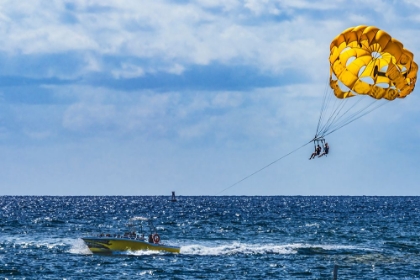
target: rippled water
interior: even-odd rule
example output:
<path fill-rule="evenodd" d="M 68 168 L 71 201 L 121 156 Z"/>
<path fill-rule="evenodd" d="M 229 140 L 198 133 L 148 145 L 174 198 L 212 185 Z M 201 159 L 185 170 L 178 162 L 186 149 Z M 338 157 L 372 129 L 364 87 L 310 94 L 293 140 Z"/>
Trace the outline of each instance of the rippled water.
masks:
<path fill-rule="evenodd" d="M 332 279 L 333 265 L 338 265 L 338 279 L 411 279 L 420 277 L 420 248 L 419 243 L 420 197 L 257 197 L 179 197 L 177 202 L 170 202 L 168 197 L 111 197 L 22 197 L 2 196 L 0 200 L 0 278 L 15 279 L 160 279 Z M 136 216 L 153 218 L 164 243 L 181 246 L 181 254 L 153 252 L 125 252 L 110 256 L 104 255 L 92 255 L 80 237 L 94 233 L 120 233 L 126 230 L 127 220 Z"/>

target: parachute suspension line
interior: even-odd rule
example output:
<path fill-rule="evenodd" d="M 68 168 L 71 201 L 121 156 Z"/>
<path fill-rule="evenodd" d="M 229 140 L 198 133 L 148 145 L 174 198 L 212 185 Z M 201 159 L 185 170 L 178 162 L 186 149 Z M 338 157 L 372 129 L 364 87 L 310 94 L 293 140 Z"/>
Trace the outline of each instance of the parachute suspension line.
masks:
<path fill-rule="evenodd" d="M 324 91 L 324 95 L 320 115 L 320 119 L 319 117 L 316 133 L 314 139 L 321 138 L 329 131 L 331 126 L 333 126 L 336 122 L 342 118 L 344 114 L 342 112 L 345 108 L 347 103 L 347 99 L 337 99 L 334 94 L 331 94 L 331 90 L 327 88 L 328 86 L 326 85 L 326 90 Z M 328 114 L 325 118 L 327 111 L 333 111 Z M 327 120 L 324 122 L 324 118 Z"/>
<path fill-rule="evenodd" d="M 325 124 L 322 128 L 323 133 L 324 133 L 329 130 L 330 127 L 335 123 L 336 119 L 340 116 L 341 112 L 345 106 L 347 102 L 347 101 L 345 98 L 343 101 L 342 99 L 338 106 L 336 106 L 338 100 L 335 100 L 333 107 L 334 108 L 335 108 L 334 110 Z"/>
<path fill-rule="evenodd" d="M 368 111 L 363 112 L 363 114 L 361 114 L 353 119 L 352 119 L 338 127 L 324 135 L 325 136 L 326 136 L 345 126 L 362 117 L 383 106 L 386 104 L 390 103 L 388 102 L 384 103 L 383 103 L 373 108 Z"/>
<path fill-rule="evenodd" d="M 356 103 L 351 106 L 335 120 L 327 126 L 325 125 L 320 135 L 324 136 L 328 135 L 360 118 L 366 115 L 388 103 L 389 102 L 383 103 L 377 101 L 379 100 L 374 100 L 367 105 L 361 108 L 349 115 L 348 114 L 353 108 L 357 106 L 361 99 L 358 99 Z M 346 98 L 343 102 L 347 102 Z"/>
<path fill-rule="evenodd" d="M 337 123 L 343 122 L 347 122 L 341 120 L 345 117 L 350 118 L 353 116 L 347 117 L 347 113 L 355 107 L 356 107 L 361 100 L 360 97 L 357 101 L 346 110 L 342 114 L 341 111 L 345 109 L 346 104 L 350 102 L 349 99 L 345 99 L 341 100 L 341 104 L 339 106 L 335 111 L 339 111 L 334 113 L 334 118 L 328 123 L 324 126 L 323 134 L 324 132 L 324 134 L 328 132 L 328 131 L 332 129 L 331 127 L 334 125 L 334 126 L 338 126 Z"/>
<path fill-rule="evenodd" d="M 318 121 L 317 129 L 316 130 L 316 134 L 314 135 L 317 135 L 320 126 L 322 122 L 323 117 L 323 113 L 324 113 L 331 99 L 331 95 L 329 94 L 328 85 L 328 79 L 326 84 L 325 84 L 323 100 L 322 102 L 320 114 Z"/>
<path fill-rule="evenodd" d="M 342 115 L 343 119 L 337 121 L 335 126 L 338 127 L 342 125 L 344 123 L 346 123 L 350 121 L 355 118 L 359 118 L 358 117 L 359 114 L 363 114 L 365 112 L 371 107 L 375 104 L 377 104 L 377 100 L 373 100 L 371 103 L 366 106 L 361 108 L 354 112 L 350 115 L 345 118 L 344 117 L 346 114 L 347 113 L 355 107 L 357 106 L 361 99 L 359 97 L 359 100 L 352 106 Z M 369 110 L 369 112 L 373 111 L 374 109 L 373 110 Z"/>
<path fill-rule="evenodd" d="M 308 142 L 299 147 L 284 155 L 272 162 L 268 164 L 254 172 L 249 175 L 248 175 L 240 180 L 224 189 L 216 194 L 217 195 L 235 186 L 249 178 L 256 174 L 260 172 L 279 161 L 284 158 L 290 155 L 304 147 L 314 141 L 315 140 L 312 140 Z"/>
<path fill-rule="evenodd" d="M 325 86 L 323 99 L 321 108 L 320 115 L 318 121 L 317 127 L 314 139 L 318 139 L 316 138 L 321 137 L 323 136 L 319 133 L 324 129 L 322 127 L 320 130 L 320 127 L 323 122 L 323 121 L 325 114 L 326 111 L 329 106 L 330 103 L 333 98 L 331 94 L 330 95 L 330 90 L 328 90 L 328 79 L 327 82 Z"/>
<path fill-rule="evenodd" d="M 330 90 L 325 90 L 322 102 L 321 110 L 317 126 L 316 134 L 312 141 L 313 141 L 315 146 L 326 136 L 364 116 L 381 107 L 387 103 L 379 103 L 380 100 L 374 99 L 368 104 L 361 104 L 362 100 L 361 96 L 356 96 L 349 98 L 337 99 L 333 93 L 332 95 Z M 326 117 L 328 108 L 330 108 L 331 113 Z"/>
<path fill-rule="evenodd" d="M 326 126 L 328 126 L 328 124 L 332 122 L 332 118 L 336 112 L 339 107 L 338 105 L 337 107 L 338 100 L 335 98 L 333 97 L 335 96 L 327 93 L 329 96 L 328 102 L 326 108 L 325 107 L 326 111 L 328 108 L 336 108 L 336 109 L 329 117 L 325 123 L 318 132 L 319 133 L 320 131 L 324 131 Z M 331 107 L 330 107 L 329 103 L 330 104 L 333 99 L 333 103 Z"/>
<path fill-rule="evenodd" d="M 334 105 L 336 109 L 334 111 L 326 123 L 323 128 L 323 134 L 325 134 L 336 121 L 336 120 L 341 118 L 342 116 L 341 112 L 345 106 L 347 102 L 347 100 L 341 100 L 341 102 L 338 107 Z"/>

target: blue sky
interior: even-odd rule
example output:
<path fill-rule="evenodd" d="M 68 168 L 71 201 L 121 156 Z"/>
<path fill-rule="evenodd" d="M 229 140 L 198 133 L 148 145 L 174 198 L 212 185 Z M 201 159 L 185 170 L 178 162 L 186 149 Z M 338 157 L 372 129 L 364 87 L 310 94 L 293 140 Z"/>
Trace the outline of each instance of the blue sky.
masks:
<path fill-rule="evenodd" d="M 183 195 L 419 195 L 420 131 L 420 97 L 417 89 L 405 99 L 390 103 L 327 137 L 332 153 L 326 158 L 307 161 L 313 147 L 308 145 L 237 185 L 233 184 L 309 141 L 314 135 L 329 71 L 328 57 L 330 41 L 346 28 L 359 25 L 375 25 L 403 42 L 405 47 L 420 57 L 420 4 L 414 0 L 382 1 L 315 1 L 307 0 L 286 1 L 276 0 L 118 1 L 105 0 L 35 1 L 1 1 L 0 6 L 0 107 L 0 195 L 169 195 L 173 191 Z"/>

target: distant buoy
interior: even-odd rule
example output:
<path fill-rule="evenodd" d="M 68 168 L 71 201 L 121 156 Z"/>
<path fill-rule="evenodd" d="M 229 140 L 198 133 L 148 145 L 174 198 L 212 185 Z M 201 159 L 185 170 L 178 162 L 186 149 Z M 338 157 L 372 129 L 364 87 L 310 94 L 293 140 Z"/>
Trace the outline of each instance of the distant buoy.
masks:
<path fill-rule="evenodd" d="M 177 200 L 175 196 L 175 191 L 172 191 L 172 196 L 171 200 L 172 202 L 176 202 Z"/>

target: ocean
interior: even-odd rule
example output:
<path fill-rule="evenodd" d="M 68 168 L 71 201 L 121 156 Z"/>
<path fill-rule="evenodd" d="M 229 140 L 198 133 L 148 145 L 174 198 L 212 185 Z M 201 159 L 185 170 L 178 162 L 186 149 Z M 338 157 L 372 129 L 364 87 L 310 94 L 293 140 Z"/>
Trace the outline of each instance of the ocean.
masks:
<path fill-rule="evenodd" d="M 170 202 L 170 196 L 82 196 L 78 197 L 50 196 L 0 196 L 0 279 L 333 279 L 334 265 L 338 268 L 337 279 L 414 279 L 420 277 L 420 197 L 286 196 L 179 196 L 177 202 Z M 119 234 L 127 229 L 128 220 L 134 217 L 145 217 L 153 220 L 164 244 L 181 246 L 181 254 L 154 252 L 123 252 L 112 255 L 91 254 L 81 237 L 101 233 Z"/>

